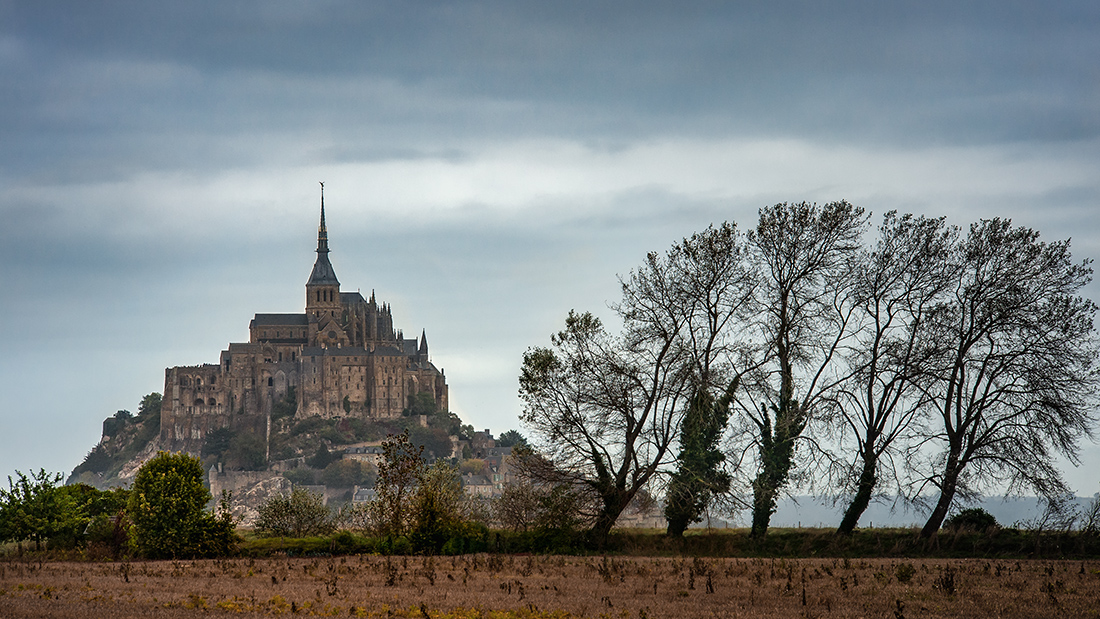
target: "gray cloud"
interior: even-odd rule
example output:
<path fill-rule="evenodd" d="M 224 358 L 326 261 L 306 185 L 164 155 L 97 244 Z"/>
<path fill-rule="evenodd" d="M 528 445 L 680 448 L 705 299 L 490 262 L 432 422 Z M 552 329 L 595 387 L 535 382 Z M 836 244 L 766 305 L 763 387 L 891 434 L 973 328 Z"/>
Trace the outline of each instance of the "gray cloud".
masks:
<path fill-rule="evenodd" d="M 299 311 L 314 240 L 317 180 L 328 181 L 334 263 L 345 286 L 373 289 L 393 304 L 398 325 L 414 332 L 426 327 L 436 360 L 448 370 L 456 405 L 473 424 L 502 430 L 516 425 L 515 376 L 524 347 L 543 343 L 571 308 L 602 310 L 618 293 L 615 277 L 682 236 L 726 218 L 751 227 L 758 207 L 778 201 L 850 199 L 879 213 L 891 208 L 950 216 L 955 224 L 1000 214 L 1041 229 L 1046 239 L 1073 237 L 1078 256 L 1099 255 L 1096 164 L 1100 147 L 1100 7 L 1086 0 L 1041 7 L 1023 2 L 934 2 L 905 7 L 869 2 L 632 4 L 479 2 L 418 4 L 341 2 L 0 3 L 0 251 L 0 469 L 69 468 L 96 441 L 100 420 L 161 386 L 164 366 L 212 361 L 226 343 L 247 338 L 247 321 L 256 311 Z M 27 438 L 39 424 L 63 429 L 57 440 Z"/>

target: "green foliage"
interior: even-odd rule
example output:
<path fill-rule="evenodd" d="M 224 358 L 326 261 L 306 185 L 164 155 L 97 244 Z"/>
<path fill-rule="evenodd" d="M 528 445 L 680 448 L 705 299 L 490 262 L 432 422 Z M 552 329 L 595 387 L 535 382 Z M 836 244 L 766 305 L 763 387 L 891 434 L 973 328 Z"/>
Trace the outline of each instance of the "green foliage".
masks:
<path fill-rule="evenodd" d="M 263 438 L 253 433 L 239 432 L 230 440 L 226 461 L 230 468 L 237 470 L 263 470 L 267 464 L 266 457 L 266 450 Z"/>
<path fill-rule="evenodd" d="M 450 458 L 453 448 L 453 444 L 447 432 L 441 428 L 427 428 L 419 426 L 414 426 L 408 430 L 410 441 L 415 445 L 423 448 L 425 452 L 437 458 Z"/>
<path fill-rule="evenodd" d="M 258 519 L 255 524 L 255 529 L 260 535 L 270 537 L 274 536 L 299 538 L 308 536 L 325 535 L 331 533 L 335 527 L 333 513 L 324 505 L 322 495 L 297 487 L 288 495 L 277 495 L 271 498 L 260 507 Z"/>
<path fill-rule="evenodd" d="M 378 466 L 378 479 L 376 485 L 376 497 L 371 503 L 372 520 L 381 535 L 391 537 L 403 536 L 407 534 L 412 520 L 412 496 L 424 470 L 423 455 L 424 447 L 415 445 L 410 441 L 408 430 L 399 435 L 391 436 L 382 443 L 383 456 Z"/>
<path fill-rule="evenodd" d="M 203 470 L 200 460 L 189 455 L 160 452 L 141 467 L 136 476 L 128 503 L 128 513 L 132 523 L 131 540 L 135 552 L 149 558 L 187 558 L 203 556 L 221 556 L 229 553 L 237 541 L 233 529 L 234 522 L 225 511 L 216 516 L 206 511 L 205 506 L 212 496 L 203 484 Z"/>
<path fill-rule="evenodd" d="M 373 465 L 355 460 L 339 460 L 329 464 L 321 474 L 321 480 L 327 486 L 337 488 L 347 488 L 358 485 L 373 485 L 376 475 Z"/>
<path fill-rule="evenodd" d="M 73 476 L 79 476 L 82 472 L 101 473 L 106 472 L 114 461 L 102 443 L 92 448 L 86 455 L 84 460 L 73 471 Z"/>
<path fill-rule="evenodd" d="M 302 420 L 297 423 L 291 428 L 290 432 L 292 436 L 297 436 L 305 434 L 311 434 L 316 432 L 321 429 L 325 428 L 329 423 L 324 419 L 319 416 L 313 416 Z"/>
<path fill-rule="evenodd" d="M 223 427 L 208 432 L 201 450 L 201 456 L 213 456 L 220 460 L 230 448 L 230 443 L 238 433 L 227 427 Z"/>
<path fill-rule="evenodd" d="M 728 492 L 730 484 L 730 475 L 719 469 L 726 458 L 718 446 L 729 419 L 729 407 L 740 379 L 735 379 L 721 398 L 717 402 L 706 388 L 698 388 L 681 423 L 680 434 L 681 450 L 677 470 L 671 477 L 666 497 L 665 513 L 668 523 L 668 535 L 680 537 L 690 524 L 700 521 L 713 495 Z"/>
<path fill-rule="evenodd" d="M 340 459 L 340 455 L 331 453 L 326 445 L 322 443 L 318 447 L 316 452 L 305 462 L 312 468 L 323 470 L 330 464 Z"/>
<path fill-rule="evenodd" d="M 61 546 L 70 546 L 74 544 L 87 522 L 71 492 L 58 485 L 62 479 L 61 473 L 51 474 L 42 469 L 28 476 L 16 470 L 16 480 L 8 476 L 9 490 L 0 489 L 0 540 L 20 542 L 33 539 L 36 549 L 41 549 L 42 544 L 61 541 Z"/>
<path fill-rule="evenodd" d="M 461 503 L 464 496 L 457 469 L 439 459 L 436 463 L 421 472 L 412 502 L 412 525 L 409 537 L 412 544 L 418 551 L 433 554 L 441 552 L 445 543 L 452 538 L 460 535 L 464 522 L 461 510 Z"/>
<path fill-rule="evenodd" d="M 162 394 L 154 392 L 144 396 L 139 405 L 138 416 L 141 419 L 150 419 L 156 417 L 159 421 L 162 405 Z"/>
<path fill-rule="evenodd" d="M 287 418 L 291 418 L 296 414 L 297 408 L 296 388 L 291 385 L 284 397 L 273 405 L 270 419 L 274 422 Z"/>
<path fill-rule="evenodd" d="M 433 395 L 427 392 L 421 391 L 414 395 L 409 396 L 408 406 L 402 413 L 407 416 L 428 415 L 434 415 L 440 410 Z"/>
<path fill-rule="evenodd" d="M 510 447 L 528 447 L 530 446 L 526 438 L 519 431 L 512 429 L 501 434 L 497 439 L 497 446 L 505 448 Z"/>
<path fill-rule="evenodd" d="M 995 517 L 982 508 L 970 508 L 961 511 L 945 521 L 944 526 L 949 529 L 956 530 L 964 529 L 979 532 L 983 532 L 998 528 L 999 525 Z"/>

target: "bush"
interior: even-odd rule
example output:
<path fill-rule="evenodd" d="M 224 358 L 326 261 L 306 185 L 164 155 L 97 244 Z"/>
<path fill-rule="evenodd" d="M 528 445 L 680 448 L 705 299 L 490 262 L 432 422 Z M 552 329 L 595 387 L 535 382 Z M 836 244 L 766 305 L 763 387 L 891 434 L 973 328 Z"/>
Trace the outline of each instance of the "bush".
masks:
<path fill-rule="evenodd" d="M 992 529 L 996 529 L 999 525 L 994 516 L 981 508 L 971 508 L 962 511 L 948 519 L 944 524 L 944 528 L 957 531 L 960 530 L 970 530 L 978 532 L 984 532 Z"/>

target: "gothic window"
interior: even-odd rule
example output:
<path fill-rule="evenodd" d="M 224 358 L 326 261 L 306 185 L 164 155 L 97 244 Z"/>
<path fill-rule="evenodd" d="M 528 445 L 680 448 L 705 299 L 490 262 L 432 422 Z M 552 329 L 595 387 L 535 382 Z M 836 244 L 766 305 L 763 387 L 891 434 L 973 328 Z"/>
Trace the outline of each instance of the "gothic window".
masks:
<path fill-rule="evenodd" d="M 267 381 L 269 387 L 273 386 L 273 378 L 269 377 Z"/>

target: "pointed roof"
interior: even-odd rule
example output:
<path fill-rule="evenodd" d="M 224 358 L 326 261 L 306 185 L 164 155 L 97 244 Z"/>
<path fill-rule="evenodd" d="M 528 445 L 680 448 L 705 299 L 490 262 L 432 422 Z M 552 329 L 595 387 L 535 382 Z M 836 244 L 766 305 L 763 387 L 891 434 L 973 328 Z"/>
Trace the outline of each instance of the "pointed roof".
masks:
<path fill-rule="evenodd" d="M 426 329 L 422 330 L 422 334 L 419 347 L 419 354 L 427 354 L 428 348 L 426 337 Z"/>
<path fill-rule="evenodd" d="M 321 187 L 321 205 L 320 222 L 318 232 L 317 258 L 307 285 L 340 285 L 336 277 L 328 256 L 329 251 L 324 209 L 323 192 L 323 181 Z"/>

